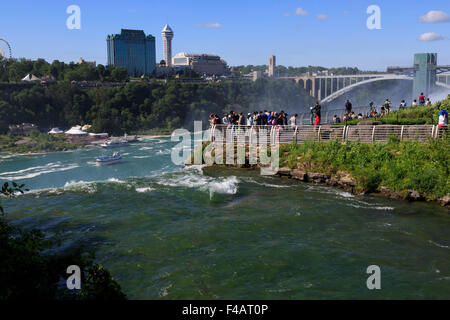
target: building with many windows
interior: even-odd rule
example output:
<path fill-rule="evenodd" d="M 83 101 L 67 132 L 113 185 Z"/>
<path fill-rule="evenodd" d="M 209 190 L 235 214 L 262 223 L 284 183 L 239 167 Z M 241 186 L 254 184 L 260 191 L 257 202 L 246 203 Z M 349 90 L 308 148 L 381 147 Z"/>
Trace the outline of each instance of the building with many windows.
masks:
<path fill-rule="evenodd" d="M 225 60 L 221 59 L 219 56 L 210 54 L 196 54 L 181 52 L 183 53 L 179 53 L 172 58 L 172 63 L 173 67 L 189 66 L 192 70 L 200 75 L 213 76 L 213 75 L 218 76 L 226 75 L 228 73 L 228 69 Z"/>
<path fill-rule="evenodd" d="M 121 33 L 107 36 L 108 66 L 125 67 L 128 71 L 129 75 L 134 76 L 151 75 L 154 73 L 156 66 L 156 61 L 155 38 L 151 35 L 145 35 L 144 31 L 140 30 L 121 29 Z"/>

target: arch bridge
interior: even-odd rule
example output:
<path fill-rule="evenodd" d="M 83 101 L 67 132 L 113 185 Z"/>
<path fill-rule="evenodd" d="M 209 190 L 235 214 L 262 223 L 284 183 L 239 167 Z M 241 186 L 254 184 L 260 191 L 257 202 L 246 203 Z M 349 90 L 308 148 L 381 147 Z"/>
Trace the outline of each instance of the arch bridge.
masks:
<path fill-rule="evenodd" d="M 278 77 L 281 79 L 290 79 L 295 81 L 301 85 L 309 94 L 321 103 L 329 102 L 342 95 L 359 86 L 378 81 L 399 80 L 413 81 L 413 96 L 417 96 L 423 91 L 427 96 L 438 87 L 450 89 L 450 65 L 437 65 L 437 53 L 420 53 L 414 55 L 414 65 L 411 67 L 388 67 L 386 73 L 345 75 L 307 75 Z"/>

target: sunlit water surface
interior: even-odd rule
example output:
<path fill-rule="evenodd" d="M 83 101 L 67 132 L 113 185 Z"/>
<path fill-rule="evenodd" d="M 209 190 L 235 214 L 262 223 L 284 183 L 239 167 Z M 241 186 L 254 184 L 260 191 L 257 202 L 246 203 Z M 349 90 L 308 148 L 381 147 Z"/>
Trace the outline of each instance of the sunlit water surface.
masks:
<path fill-rule="evenodd" d="M 73 245 L 83 244 L 96 251 L 96 262 L 105 265 L 130 299 L 315 299 L 427 298 L 450 299 L 450 217 L 448 210 L 435 204 L 403 202 L 370 196 L 357 196 L 331 187 L 301 183 L 276 177 L 263 177 L 256 171 L 193 167 L 186 169 L 172 164 L 170 154 L 175 143 L 168 138 L 157 138 L 119 149 L 124 159 L 119 165 L 95 166 L 95 156 L 112 153 L 97 147 L 69 152 L 29 155 L 0 155 L 0 182 L 13 180 L 25 184 L 31 190 L 26 195 L 2 201 L 13 224 L 28 228 L 41 228 L 51 237 L 59 230 L 64 241 L 59 250 L 64 250 Z M 366 285 L 368 265 L 378 265 L 381 269 L 381 290 L 369 291 Z"/>

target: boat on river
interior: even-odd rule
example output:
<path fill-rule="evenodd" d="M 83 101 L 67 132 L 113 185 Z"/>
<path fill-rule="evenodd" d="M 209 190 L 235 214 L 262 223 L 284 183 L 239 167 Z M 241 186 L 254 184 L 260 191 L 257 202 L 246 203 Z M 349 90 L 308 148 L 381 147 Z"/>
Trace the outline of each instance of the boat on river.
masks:
<path fill-rule="evenodd" d="M 99 164 L 110 164 L 119 162 L 121 160 L 121 156 L 119 153 L 115 152 L 113 155 L 107 156 L 101 156 L 96 158 L 96 163 Z"/>
<path fill-rule="evenodd" d="M 131 136 L 133 137 L 128 137 L 128 136 L 126 133 L 124 136 L 124 140 L 130 143 L 140 142 L 141 141 L 138 137 L 137 135 Z"/>
<path fill-rule="evenodd" d="M 110 140 L 112 141 L 108 141 L 100 145 L 104 148 L 115 148 L 127 146 L 129 145 L 129 142 L 126 140 Z"/>

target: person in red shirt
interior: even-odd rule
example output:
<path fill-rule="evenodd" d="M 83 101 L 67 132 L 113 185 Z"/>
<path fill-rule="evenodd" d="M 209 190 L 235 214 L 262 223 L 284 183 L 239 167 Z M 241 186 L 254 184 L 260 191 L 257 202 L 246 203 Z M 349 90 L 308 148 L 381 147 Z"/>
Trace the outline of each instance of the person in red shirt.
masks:
<path fill-rule="evenodd" d="M 315 129 L 320 123 L 320 118 L 318 114 L 316 112 L 315 114 L 315 118 L 314 125 Z"/>
<path fill-rule="evenodd" d="M 419 103 L 420 105 L 424 105 L 425 104 L 425 100 L 426 98 L 422 92 L 419 97 Z"/>

